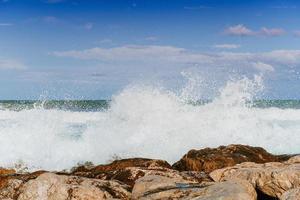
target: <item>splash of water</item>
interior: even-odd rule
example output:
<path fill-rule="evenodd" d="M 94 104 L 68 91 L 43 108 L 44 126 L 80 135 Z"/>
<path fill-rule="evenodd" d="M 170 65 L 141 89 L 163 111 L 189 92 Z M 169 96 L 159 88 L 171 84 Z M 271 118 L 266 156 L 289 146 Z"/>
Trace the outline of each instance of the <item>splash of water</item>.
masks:
<path fill-rule="evenodd" d="M 230 81 L 220 90 L 220 94 L 209 103 L 197 106 L 186 103 L 186 99 L 191 98 L 184 88 L 185 93 L 177 95 L 173 92 L 160 88 L 148 86 L 132 86 L 127 88 L 113 97 L 110 108 L 104 111 L 94 112 L 76 112 L 54 109 L 47 110 L 38 105 L 33 109 L 22 110 L 17 112 L 10 110 L 0 110 L 0 166 L 7 167 L 22 162 L 30 168 L 40 168 L 54 170 L 70 168 L 80 162 L 91 161 L 97 164 L 106 162 L 114 155 L 125 157 L 146 157 L 164 159 L 172 163 L 180 159 L 183 154 L 194 148 L 214 147 L 234 143 L 238 143 L 261 146 L 274 153 L 299 153 L 300 139 L 300 110 L 272 108 L 263 109 L 247 106 L 247 102 L 252 100 L 257 93 L 263 89 L 261 77 L 257 76 L 253 79 L 245 78 L 235 81 Z M 194 83 L 187 86 L 195 87 Z"/>

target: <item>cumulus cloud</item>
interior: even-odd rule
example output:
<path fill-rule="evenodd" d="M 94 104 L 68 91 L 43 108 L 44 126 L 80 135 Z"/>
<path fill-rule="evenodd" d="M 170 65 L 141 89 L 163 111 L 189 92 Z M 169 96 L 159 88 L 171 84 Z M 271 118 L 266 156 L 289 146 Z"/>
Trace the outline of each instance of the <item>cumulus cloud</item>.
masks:
<path fill-rule="evenodd" d="M 233 26 L 227 28 L 224 32 L 229 35 L 236 36 L 270 36 L 268 37 L 276 36 L 280 36 L 285 34 L 285 30 L 281 28 L 269 28 L 263 27 L 258 31 L 256 31 L 252 30 L 241 24 Z"/>
<path fill-rule="evenodd" d="M 61 57 L 70 57 L 82 59 L 88 59 L 109 60 L 115 60 L 115 59 L 127 61 L 133 60 L 146 59 L 171 59 L 169 58 L 175 59 L 174 55 L 175 56 L 180 56 L 182 51 L 185 51 L 185 49 L 169 46 L 157 46 L 153 45 L 147 46 L 132 45 L 124 46 L 110 48 L 101 48 L 97 47 L 90 49 L 83 50 L 77 51 L 75 50 L 60 52 L 57 51 L 52 53 L 53 55 Z"/>
<path fill-rule="evenodd" d="M 26 69 L 26 66 L 22 63 L 16 60 L 2 59 L 0 59 L 0 69 L 3 70 L 22 70 Z"/>
<path fill-rule="evenodd" d="M 238 36 L 248 36 L 256 34 L 253 31 L 242 24 L 237 24 L 239 25 L 232 26 L 227 28 L 225 31 L 226 34 Z"/>
<path fill-rule="evenodd" d="M 136 66 L 143 66 L 143 64 L 154 63 L 159 66 L 174 66 L 178 65 L 185 66 L 193 65 L 209 67 L 224 67 L 256 70 L 264 72 L 271 71 L 269 72 L 275 71 L 276 67 L 285 68 L 300 65 L 300 50 L 280 50 L 258 53 L 238 53 L 229 52 L 209 53 L 205 53 L 190 51 L 186 49 L 172 46 L 157 46 L 153 45 L 145 46 L 130 45 L 128 46 L 122 46 L 110 48 L 101 48 L 97 47 L 83 50 L 57 51 L 50 54 L 60 57 L 67 57 L 88 60 L 97 60 L 107 62 L 119 63 L 121 65 L 130 63 L 130 65 L 140 63 Z"/>
<path fill-rule="evenodd" d="M 235 49 L 240 48 L 240 45 L 234 44 L 216 44 L 218 45 L 213 45 L 213 48 L 224 49 Z"/>
<path fill-rule="evenodd" d="M 295 64 L 300 64 L 300 50 L 277 50 L 269 52 L 263 54 L 263 57 L 266 59 L 271 61 L 271 60 L 278 63 L 290 65 Z"/>
<path fill-rule="evenodd" d="M 254 64 L 253 62 L 253 67 L 259 70 L 260 71 L 264 72 L 267 71 L 274 71 L 274 69 L 272 65 L 261 62 L 255 62 Z"/>
<path fill-rule="evenodd" d="M 262 35 L 269 36 L 279 36 L 285 34 L 285 31 L 283 29 L 279 28 L 272 28 L 270 29 L 263 27 L 260 32 Z"/>

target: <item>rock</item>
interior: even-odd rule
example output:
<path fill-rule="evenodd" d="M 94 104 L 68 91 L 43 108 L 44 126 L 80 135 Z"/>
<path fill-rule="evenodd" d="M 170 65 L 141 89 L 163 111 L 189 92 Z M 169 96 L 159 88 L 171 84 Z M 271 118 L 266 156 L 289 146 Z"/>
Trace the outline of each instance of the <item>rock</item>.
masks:
<path fill-rule="evenodd" d="M 0 178 L 0 199 L 11 200 L 15 200 L 19 194 L 19 190 L 23 184 L 24 184 L 28 181 L 33 179 L 46 172 L 44 171 L 39 171 L 29 174 L 15 174 L 1 175 Z"/>
<path fill-rule="evenodd" d="M 35 179 L 31 180 L 26 183 L 19 189 L 19 193 L 18 200 L 39 200 L 43 199 L 52 200 L 66 200 L 70 199 L 75 200 L 95 200 L 114 199 L 112 198 L 121 199 L 130 199 L 130 194 L 127 189 L 127 186 L 114 181 L 108 181 L 92 179 L 82 177 L 59 175 L 52 173 L 44 173 Z"/>
<path fill-rule="evenodd" d="M 283 194 L 280 198 L 280 200 L 300 200 L 300 188 L 295 188 L 297 189 L 293 189 L 289 190 Z"/>
<path fill-rule="evenodd" d="M 296 155 L 298 156 L 294 156 L 287 160 L 285 163 L 289 164 L 300 163 L 300 155 Z"/>
<path fill-rule="evenodd" d="M 213 200 L 217 199 L 228 200 L 256 200 L 256 193 L 252 185 L 245 181 L 228 181 L 220 183 L 207 182 L 199 183 L 183 179 L 179 177 L 172 177 L 157 175 L 147 175 L 137 180 L 132 193 L 132 199 L 141 199 L 139 200 L 148 199 L 154 200 L 169 199 L 182 199 Z"/>
<path fill-rule="evenodd" d="M 0 176 L 14 174 L 16 173 L 16 170 L 12 169 L 0 168 Z"/>
<path fill-rule="evenodd" d="M 91 174 L 93 173 L 104 172 L 113 171 L 123 169 L 129 167 L 151 168 L 166 168 L 170 169 L 172 168 L 170 164 L 166 161 L 162 160 L 151 159 L 141 158 L 132 158 L 128 159 L 124 159 L 113 161 L 112 163 L 105 165 L 99 165 L 95 167 L 89 168 L 84 167 L 86 166 L 81 166 L 77 168 L 73 169 L 72 173 L 74 174 L 78 174 L 88 172 Z"/>
<path fill-rule="evenodd" d="M 210 176 L 216 181 L 223 181 L 228 180 L 241 179 L 249 181 L 256 189 L 269 196 L 279 198 L 285 192 L 289 190 L 300 186 L 300 163 L 288 164 L 290 163 L 281 163 L 277 162 L 261 164 L 253 163 L 249 162 L 245 162 L 234 166 L 216 170 L 210 173 Z"/>
<path fill-rule="evenodd" d="M 249 162 L 264 163 L 269 162 L 286 161 L 291 157 L 287 155 L 276 156 L 269 153 L 262 148 L 258 147 L 253 147 L 245 145 L 230 145 L 228 146 L 221 146 L 217 148 L 207 148 L 199 150 L 192 150 L 187 153 L 181 160 L 175 163 L 172 167 L 177 170 L 182 171 L 204 171 L 208 173 L 214 171 L 212 170 L 220 169 L 225 167 L 232 166 L 239 163 L 245 162 Z"/>
<path fill-rule="evenodd" d="M 170 169 L 172 168 L 170 164 L 165 161 L 161 160 L 150 159 L 142 158 L 132 158 L 130 159 L 125 159 L 113 161 L 112 163 L 105 165 L 100 165 L 91 167 L 81 166 L 76 168 L 72 170 L 71 174 L 73 175 L 82 176 L 86 177 L 93 178 L 99 175 L 100 174 L 108 173 L 123 170 L 127 168 L 137 167 L 141 169 L 154 169 L 159 170 Z"/>
<path fill-rule="evenodd" d="M 133 158 L 131 159 L 127 159 L 119 160 L 115 161 L 110 164 L 106 165 L 100 165 L 95 167 L 89 168 L 84 167 L 84 166 L 77 168 L 72 171 L 71 175 L 81 176 L 83 177 L 94 178 L 104 180 L 116 180 L 124 183 L 130 186 L 132 190 L 134 184 L 137 179 L 152 171 L 156 171 L 167 172 L 171 170 L 171 166 L 165 161 L 161 160 L 157 160 L 141 158 Z M 207 175 L 206 178 L 210 178 Z"/>
<path fill-rule="evenodd" d="M 19 188 L 22 186 L 23 182 L 22 180 L 16 179 L 9 179 L 5 181 L 5 185 L 1 187 L 0 194 L 0 199 L 11 200 L 15 200 L 19 194 Z"/>

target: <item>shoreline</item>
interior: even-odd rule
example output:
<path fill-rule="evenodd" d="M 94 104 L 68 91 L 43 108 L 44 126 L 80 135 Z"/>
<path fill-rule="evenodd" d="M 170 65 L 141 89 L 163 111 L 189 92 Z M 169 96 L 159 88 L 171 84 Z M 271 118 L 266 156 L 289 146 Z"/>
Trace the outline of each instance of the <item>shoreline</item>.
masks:
<path fill-rule="evenodd" d="M 300 155 L 273 155 L 262 148 L 243 145 L 229 145 L 216 148 L 206 148 L 198 150 L 191 150 L 171 166 L 167 161 L 143 158 L 132 158 L 116 160 L 109 164 L 101 165 L 94 165 L 90 163 L 72 168 L 69 172 L 65 171 L 56 171 L 52 172 L 41 170 L 34 172 L 19 173 L 12 169 L 0 169 L 0 199 L 23 200 L 53 199 L 58 200 L 72 199 L 76 200 L 93 199 L 187 199 L 214 199 L 218 198 L 235 200 L 286 199 L 297 199 L 300 194 Z"/>

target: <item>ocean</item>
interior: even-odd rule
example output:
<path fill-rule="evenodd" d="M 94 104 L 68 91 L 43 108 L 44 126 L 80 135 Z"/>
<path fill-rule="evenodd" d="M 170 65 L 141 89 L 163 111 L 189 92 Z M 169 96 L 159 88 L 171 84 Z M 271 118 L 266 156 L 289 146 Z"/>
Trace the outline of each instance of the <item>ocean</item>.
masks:
<path fill-rule="evenodd" d="M 56 170 L 69 169 L 78 164 L 89 161 L 98 164 L 106 163 L 115 158 L 142 157 L 164 159 L 171 163 L 178 161 L 188 150 L 238 143 L 262 147 L 275 154 L 300 153 L 300 100 L 265 100 L 257 99 L 255 95 L 260 88 L 255 80 L 244 79 L 233 82 L 228 82 L 213 99 L 196 101 L 175 92 L 160 88 L 148 86 L 131 86 L 112 96 L 112 100 L 51 100 L 29 101 L 0 101 L 0 167 L 22 167 L 30 170 L 37 169 Z"/>

